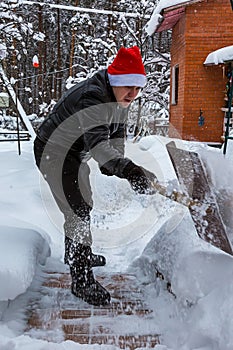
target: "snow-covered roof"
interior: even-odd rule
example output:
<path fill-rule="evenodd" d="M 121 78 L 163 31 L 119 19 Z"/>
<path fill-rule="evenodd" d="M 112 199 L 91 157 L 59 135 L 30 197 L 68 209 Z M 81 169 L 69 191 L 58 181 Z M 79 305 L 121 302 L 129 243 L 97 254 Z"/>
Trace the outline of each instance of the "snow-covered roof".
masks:
<path fill-rule="evenodd" d="M 166 8 L 172 11 L 175 10 L 180 7 L 184 7 L 191 4 L 202 1 L 203 0 L 160 0 L 159 4 L 156 7 L 150 19 L 147 24 L 146 23 L 145 29 L 148 34 L 148 35 L 152 35 L 155 31 L 157 31 L 164 19 L 163 12 Z M 169 27 L 169 22 L 163 30 L 166 30 L 172 28 L 179 19 L 180 17 L 181 16 L 177 16 L 177 12 L 174 12 L 173 15 L 169 16 L 170 28 Z M 178 20 L 174 22 L 174 17 Z M 181 11 L 179 11 L 179 14 L 181 14 Z"/>
<path fill-rule="evenodd" d="M 233 61 L 233 45 L 225 47 L 214 51 L 210 53 L 209 54 L 206 59 L 204 63 L 204 65 L 216 65 L 224 63 L 231 61 Z"/>

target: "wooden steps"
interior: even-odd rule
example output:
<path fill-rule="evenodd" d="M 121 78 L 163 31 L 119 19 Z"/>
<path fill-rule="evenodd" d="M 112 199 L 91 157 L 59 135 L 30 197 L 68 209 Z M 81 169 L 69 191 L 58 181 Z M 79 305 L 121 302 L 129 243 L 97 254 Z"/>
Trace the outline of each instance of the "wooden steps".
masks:
<path fill-rule="evenodd" d="M 112 300 L 110 305 L 102 307 L 98 307 L 92 306 L 73 296 L 70 291 L 70 284 L 71 282 L 69 274 L 63 273 L 56 273 L 46 272 L 40 296 L 29 305 L 27 313 L 28 315 L 28 322 L 26 333 L 48 341 L 59 342 L 63 340 L 70 340 L 82 344 L 100 344 L 113 345 L 120 349 L 128 349 L 133 350 L 139 348 L 145 348 L 150 349 L 155 347 L 159 342 L 159 337 L 157 333 L 153 334 L 155 327 L 153 327 L 154 321 L 154 312 L 149 308 L 144 299 L 143 293 L 135 276 L 127 274 L 121 275 L 121 274 L 97 277 L 98 281 L 106 287 L 111 294 Z M 57 338 L 57 334 L 62 334 L 63 339 Z M 148 325 L 148 331 L 144 332 Z"/>

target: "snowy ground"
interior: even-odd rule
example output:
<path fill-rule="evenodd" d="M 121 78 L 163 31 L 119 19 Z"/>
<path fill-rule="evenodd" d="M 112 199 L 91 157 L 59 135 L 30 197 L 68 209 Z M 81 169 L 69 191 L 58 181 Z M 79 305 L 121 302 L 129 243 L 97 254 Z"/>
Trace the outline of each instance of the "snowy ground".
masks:
<path fill-rule="evenodd" d="M 135 195 L 125 180 L 101 175 L 95 163 L 91 160 L 90 165 L 92 169 L 91 177 L 95 207 L 92 214 L 92 225 L 94 242 L 93 251 L 105 254 L 108 263 L 104 271 L 133 271 L 142 282 L 146 282 L 145 292 L 152 308 L 156 311 L 155 332 L 160 334 L 161 345 L 156 346 L 156 350 L 233 350 L 233 258 L 206 243 L 198 238 L 188 209 L 157 194 L 152 196 Z M 23 333 L 24 325 L 23 310 L 25 306 L 27 291 L 36 285 L 41 265 L 47 264 L 48 268 L 60 266 L 63 258 L 63 237 L 62 228 L 63 220 L 51 196 L 46 183 L 40 176 L 34 164 L 31 142 L 25 142 L 22 146 L 22 155 L 18 156 L 16 143 L 7 142 L 0 145 L 0 270 L 0 350 L 15 350 L 90 349 L 114 349 L 114 346 L 82 345 L 60 339 L 58 344 L 35 339 Z M 220 209 L 231 241 L 233 241 L 233 207 L 232 202 L 233 148 L 230 140 L 226 158 L 223 157 L 221 150 L 210 148 L 202 144 L 176 141 L 178 147 L 190 149 L 199 153 L 206 166 L 220 204 Z M 166 151 L 165 145 L 170 139 L 150 136 L 141 140 L 137 145 L 127 141 L 127 155 L 136 162 L 155 172 L 160 182 L 176 181 L 176 177 Z M 173 291 L 177 298 L 167 292 L 164 282 L 155 278 L 154 270 L 156 266 L 171 282 Z"/>

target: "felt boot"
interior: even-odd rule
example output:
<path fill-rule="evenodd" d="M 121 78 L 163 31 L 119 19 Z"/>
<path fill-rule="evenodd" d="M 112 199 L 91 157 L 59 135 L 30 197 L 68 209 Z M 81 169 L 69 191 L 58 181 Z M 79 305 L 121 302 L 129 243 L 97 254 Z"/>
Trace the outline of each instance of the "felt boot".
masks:
<path fill-rule="evenodd" d="M 75 296 L 81 298 L 86 302 L 93 305 L 97 306 L 101 306 L 109 304 L 111 299 L 109 292 L 97 281 L 95 279 L 92 270 L 86 268 L 82 266 L 76 266 L 78 265 L 70 267 L 72 280 L 71 291 Z"/>
<path fill-rule="evenodd" d="M 86 247 L 85 252 L 89 261 L 91 269 L 93 267 L 103 266 L 106 264 L 106 260 L 104 256 L 96 254 L 93 254 L 91 250 L 91 247 L 88 247 L 81 244 L 77 244 L 77 249 L 74 243 L 73 245 L 73 240 L 70 238 L 66 236 L 65 237 L 65 246 L 64 263 L 69 265 L 69 257 L 70 257 L 72 261 L 73 254 L 74 256 L 75 251 L 81 252 L 81 255 L 83 251 L 84 253 L 84 247 Z"/>
<path fill-rule="evenodd" d="M 91 247 L 78 244 L 72 256 L 69 256 L 69 261 L 70 271 L 72 279 L 71 291 L 75 296 L 80 298 L 90 304 L 98 306 L 105 305 L 109 304 L 111 299 L 109 292 L 97 281 L 95 279 L 92 270 L 93 263 Z"/>

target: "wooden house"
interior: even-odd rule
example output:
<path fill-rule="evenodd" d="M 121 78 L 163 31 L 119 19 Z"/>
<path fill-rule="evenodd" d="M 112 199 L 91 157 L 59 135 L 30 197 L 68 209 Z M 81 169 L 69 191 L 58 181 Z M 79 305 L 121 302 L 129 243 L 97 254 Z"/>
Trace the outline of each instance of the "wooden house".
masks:
<path fill-rule="evenodd" d="M 171 60 L 171 82 L 170 105 L 170 121 L 169 136 L 174 137 L 179 137 L 186 140 L 195 140 L 212 144 L 219 144 L 223 142 L 224 128 L 224 111 L 222 110 L 225 105 L 224 99 L 226 94 L 227 76 L 226 72 L 227 68 L 227 64 L 209 65 L 204 64 L 207 56 L 212 52 L 226 46 L 233 45 L 233 12 L 230 0 L 192 0 L 188 1 L 176 0 L 161 0 L 148 24 L 148 29 L 150 26 L 150 34 L 172 29 Z"/>

